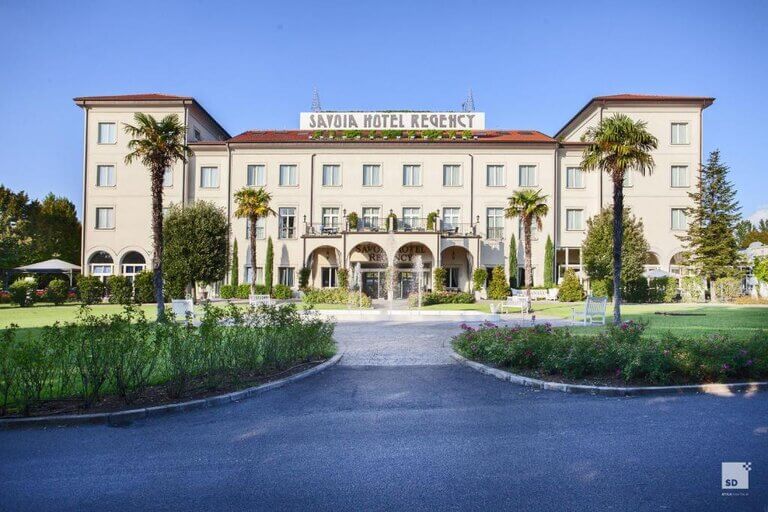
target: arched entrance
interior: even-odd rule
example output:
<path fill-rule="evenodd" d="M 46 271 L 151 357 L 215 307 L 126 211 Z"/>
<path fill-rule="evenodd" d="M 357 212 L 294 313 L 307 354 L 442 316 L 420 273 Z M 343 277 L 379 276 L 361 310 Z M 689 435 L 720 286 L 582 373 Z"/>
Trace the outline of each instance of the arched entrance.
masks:
<path fill-rule="evenodd" d="M 142 254 L 136 251 L 130 251 L 123 255 L 121 262 L 121 274 L 125 275 L 132 279 L 136 275 L 146 269 L 146 259 Z"/>
<path fill-rule="evenodd" d="M 354 273 L 359 264 L 361 273 L 362 287 L 362 291 L 371 298 L 387 298 L 387 293 L 385 281 L 388 258 L 386 252 L 380 245 L 370 242 L 364 242 L 356 245 L 352 248 L 349 254 L 349 261 L 350 273 Z"/>
<path fill-rule="evenodd" d="M 669 272 L 679 277 L 682 277 L 686 268 L 687 268 L 686 263 L 685 256 L 683 252 L 679 252 L 674 254 L 670 260 L 669 268 Z"/>
<path fill-rule="evenodd" d="M 88 270 L 89 274 L 100 278 L 105 282 L 107 277 L 114 274 L 114 260 L 111 254 L 105 251 L 101 250 L 93 253 L 88 260 Z"/>
<path fill-rule="evenodd" d="M 659 269 L 661 268 L 660 261 L 658 255 L 654 252 L 650 251 L 646 253 L 646 257 L 644 263 L 644 270 L 647 271 Z"/>
<path fill-rule="evenodd" d="M 473 264 L 473 259 L 471 253 L 465 248 L 461 246 L 452 246 L 444 249 L 441 254 L 441 266 L 446 269 L 446 289 L 454 291 L 463 291 L 467 292 L 471 291 L 471 280 Z"/>
<path fill-rule="evenodd" d="M 419 281 L 419 277 L 416 272 L 420 263 L 422 270 L 421 284 L 424 289 L 432 289 L 431 279 L 434 260 L 431 250 L 425 244 L 418 242 L 410 242 L 403 245 L 396 251 L 393 264 L 396 273 L 395 278 L 395 283 L 394 298 L 406 299 L 413 292 L 418 291 Z"/>
<path fill-rule="evenodd" d="M 315 248 L 309 255 L 305 266 L 311 270 L 309 284 L 312 287 L 320 287 L 325 288 L 338 286 L 337 277 L 337 271 L 340 265 L 341 259 L 341 254 L 336 248 L 326 245 Z"/>

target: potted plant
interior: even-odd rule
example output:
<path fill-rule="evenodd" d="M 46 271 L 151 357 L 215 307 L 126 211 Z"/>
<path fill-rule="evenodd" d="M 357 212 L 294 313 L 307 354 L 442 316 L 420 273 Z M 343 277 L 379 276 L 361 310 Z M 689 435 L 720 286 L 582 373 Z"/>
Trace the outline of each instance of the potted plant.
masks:
<path fill-rule="evenodd" d="M 432 211 L 427 215 L 426 226 L 427 231 L 435 231 L 436 225 L 436 221 L 438 217 L 438 212 L 434 211 Z"/>
<path fill-rule="evenodd" d="M 359 220 L 358 215 L 357 213 L 353 211 L 347 215 L 347 219 L 349 227 L 349 229 L 357 229 Z"/>

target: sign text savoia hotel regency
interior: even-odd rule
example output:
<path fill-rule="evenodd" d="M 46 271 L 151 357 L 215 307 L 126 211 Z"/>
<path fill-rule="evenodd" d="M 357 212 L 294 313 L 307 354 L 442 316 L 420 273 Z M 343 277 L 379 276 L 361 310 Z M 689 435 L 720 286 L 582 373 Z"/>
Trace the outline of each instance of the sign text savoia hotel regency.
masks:
<path fill-rule="evenodd" d="M 612 183 L 604 175 L 580 169 L 584 132 L 607 116 L 620 112 L 644 121 L 660 143 L 653 155 L 656 167 L 651 175 L 630 174 L 625 185 L 626 204 L 643 220 L 650 249 L 645 260 L 646 268 L 682 273 L 682 248 L 678 235 L 687 229 L 686 207 L 700 166 L 704 110 L 715 100 L 707 97 L 624 94 L 594 97 L 574 113 L 563 113 L 564 124 L 554 133 L 530 129 L 486 128 L 486 116 L 470 107 L 460 112 L 388 111 L 384 112 L 322 111 L 318 105 L 300 115 L 299 130 L 254 129 L 232 136 L 192 97 L 151 94 L 75 98 L 85 113 L 83 272 L 104 277 L 114 274 L 133 276 L 147 267 L 151 257 L 151 200 L 148 174 L 139 163 L 124 163 L 129 137 L 120 129 L 137 111 L 161 117 L 173 112 L 186 122 L 191 154 L 187 162 L 176 162 L 166 173 L 163 190 L 165 206 L 203 200 L 218 205 L 231 221 L 231 250 L 237 242 L 239 282 L 264 281 L 267 242 L 273 240 L 275 281 L 297 289 L 300 270 L 309 269 L 309 287 L 337 287 L 339 268 L 359 269 L 364 292 L 374 298 L 406 298 L 417 286 L 416 268 L 424 268 L 421 281 L 431 289 L 435 267 L 444 267 L 448 289 L 471 291 L 473 269 L 499 267 L 523 281 L 523 244 L 518 220 L 504 215 L 511 193 L 522 188 L 541 189 L 551 207 L 541 229 L 534 231 L 531 243 L 534 285 L 544 284 L 546 268 L 551 268 L 555 283 L 571 268 L 583 278 L 581 250 L 588 219 L 610 204 Z M 256 266 L 252 269 L 246 220 L 235 217 L 234 193 L 244 187 L 262 187 L 270 193 L 274 215 L 260 220 L 256 228 Z M 545 260 L 548 238 L 555 248 L 551 267 Z M 235 280 L 232 270 L 223 282 Z"/>

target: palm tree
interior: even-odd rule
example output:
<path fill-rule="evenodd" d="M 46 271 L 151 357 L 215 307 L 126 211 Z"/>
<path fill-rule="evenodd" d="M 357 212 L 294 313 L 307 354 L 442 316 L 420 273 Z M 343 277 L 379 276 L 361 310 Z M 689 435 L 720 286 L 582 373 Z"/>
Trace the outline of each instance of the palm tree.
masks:
<path fill-rule="evenodd" d="M 621 251 L 623 236 L 623 186 L 626 173 L 636 170 L 643 174 L 652 172 L 654 164 L 650 151 L 657 148 L 658 139 L 646 130 L 646 123 L 642 121 L 635 121 L 623 114 L 616 114 L 603 120 L 595 127 L 589 128 L 581 140 L 588 143 L 583 153 L 581 166 L 584 171 L 596 170 L 604 171 L 610 176 L 613 183 L 613 260 L 614 324 L 621 323 L 620 305 L 621 301 Z"/>
<path fill-rule="evenodd" d="M 133 138 L 128 143 L 129 152 L 125 157 L 125 163 L 130 164 L 138 159 L 150 172 L 150 177 L 152 200 L 152 220 L 153 254 L 152 258 L 153 278 L 157 308 L 157 315 L 159 322 L 164 319 L 163 277 L 162 270 L 163 232 L 163 182 L 165 170 L 169 168 L 178 160 L 185 162 L 190 151 L 186 143 L 186 127 L 175 114 L 168 115 L 158 121 L 151 115 L 137 112 L 134 116 L 135 125 L 124 124 L 124 132 Z"/>
<path fill-rule="evenodd" d="M 542 220 L 548 213 L 549 209 L 546 203 L 548 196 L 542 194 L 542 190 L 523 189 L 514 192 L 512 196 L 508 198 L 509 204 L 506 210 L 506 217 L 510 218 L 519 217 L 523 227 L 525 281 L 526 293 L 530 298 L 530 289 L 532 285 L 532 262 L 531 239 L 531 231 L 532 223 L 536 221 L 537 229 L 542 230 Z"/>
<path fill-rule="evenodd" d="M 235 200 L 238 206 L 234 214 L 239 218 L 246 218 L 249 226 L 249 243 L 251 255 L 250 262 L 252 271 L 251 274 L 251 289 L 255 294 L 256 278 L 256 226 L 259 218 L 264 218 L 270 215 L 275 215 L 275 211 L 270 208 L 271 196 L 267 191 L 262 188 L 256 189 L 245 187 L 235 193 Z"/>

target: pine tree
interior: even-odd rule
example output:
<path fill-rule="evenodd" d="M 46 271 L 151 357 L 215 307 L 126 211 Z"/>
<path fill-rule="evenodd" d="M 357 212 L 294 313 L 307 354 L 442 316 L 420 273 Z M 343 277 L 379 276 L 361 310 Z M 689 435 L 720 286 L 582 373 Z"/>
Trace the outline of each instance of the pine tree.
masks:
<path fill-rule="evenodd" d="M 517 288 L 517 271 L 518 267 L 517 256 L 517 249 L 515 236 L 511 234 L 509 244 L 509 260 L 508 269 L 510 288 Z"/>
<path fill-rule="evenodd" d="M 582 255 L 585 272 L 591 281 L 610 279 L 612 275 L 613 263 L 612 245 L 614 224 L 613 219 L 613 211 L 611 207 L 602 209 L 599 214 L 587 220 L 587 233 L 582 244 Z M 620 283 L 622 287 L 642 278 L 646 256 L 649 250 L 649 246 L 644 234 L 643 222 L 632 215 L 627 207 L 623 209 L 622 229 L 623 235 L 621 250 L 622 267 L 620 277 Z"/>
<path fill-rule="evenodd" d="M 550 236 L 548 235 L 545 247 L 545 253 L 544 272 L 543 283 L 545 288 L 549 288 L 553 287 L 554 281 L 554 274 L 553 270 L 554 266 L 554 247 Z"/>
<path fill-rule="evenodd" d="M 737 224 L 740 219 L 740 207 L 735 197 L 736 192 L 728 177 L 729 167 L 721 162 L 719 150 L 714 150 L 709 156 L 708 160 L 701 170 L 696 191 L 688 193 L 695 205 L 685 211 L 689 221 L 687 234 L 679 237 L 686 245 L 689 264 L 712 285 L 716 279 L 733 275 L 736 271 L 739 260 L 738 246 L 735 234 Z"/>
<path fill-rule="evenodd" d="M 271 293 L 273 284 L 273 272 L 274 254 L 272 238 L 269 237 L 267 242 L 266 255 L 266 259 L 265 263 L 264 274 L 265 284 L 269 293 Z"/>
<path fill-rule="evenodd" d="M 233 244 L 232 253 L 230 275 L 230 282 L 232 286 L 237 287 L 239 284 L 239 267 L 238 246 L 236 238 Z"/>

